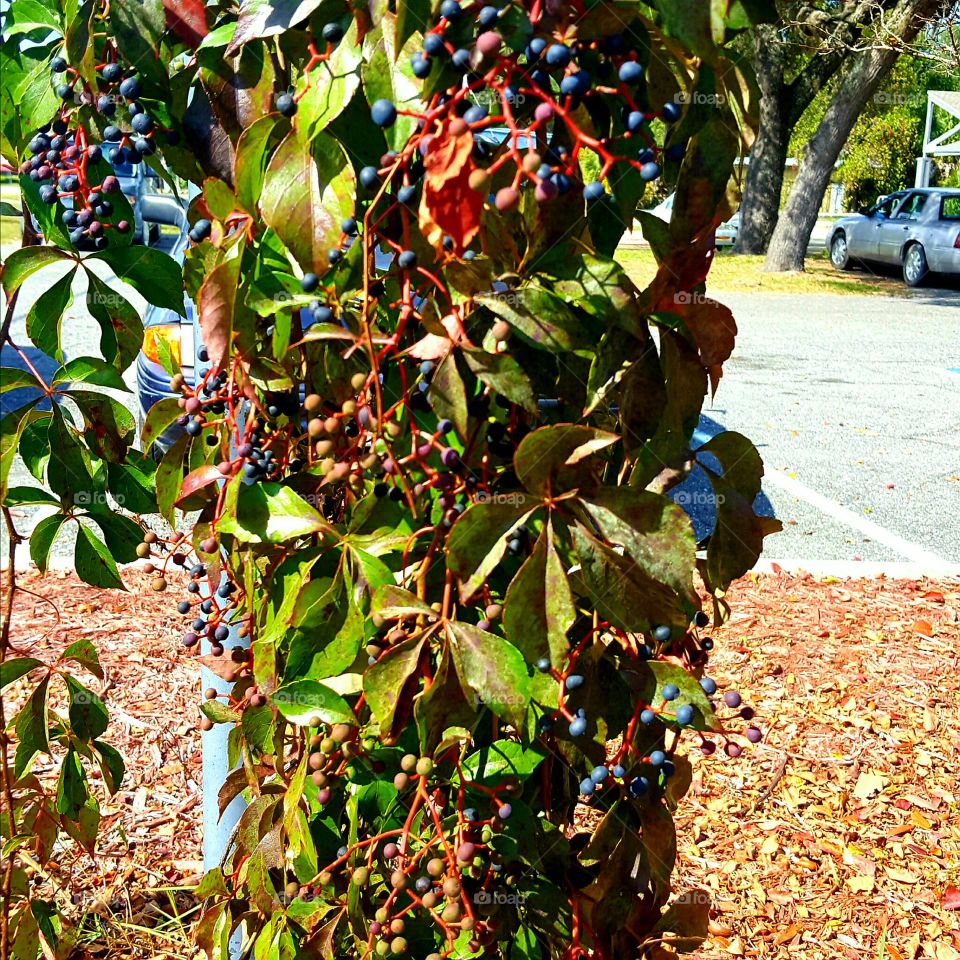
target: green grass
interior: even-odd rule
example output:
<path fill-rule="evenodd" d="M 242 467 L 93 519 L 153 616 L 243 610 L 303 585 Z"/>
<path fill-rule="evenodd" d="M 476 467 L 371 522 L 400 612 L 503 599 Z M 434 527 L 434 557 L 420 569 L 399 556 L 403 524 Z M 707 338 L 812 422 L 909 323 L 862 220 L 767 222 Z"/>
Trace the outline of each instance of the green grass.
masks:
<path fill-rule="evenodd" d="M 763 273 L 763 257 L 718 253 L 711 267 L 707 282 L 708 289 L 720 292 L 751 292 L 796 294 L 883 295 L 906 296 L 910 292 L 895 273 L 877 275 L 864 270 L 844 273 L 836 270 L 825 256 L 807 257 L 803 273 Z M 652 279 L 656 271 L 656 262 L 649 248 L 618 249 L 617 258 L 626 269 L 629 276 L 642 288 Z"/>

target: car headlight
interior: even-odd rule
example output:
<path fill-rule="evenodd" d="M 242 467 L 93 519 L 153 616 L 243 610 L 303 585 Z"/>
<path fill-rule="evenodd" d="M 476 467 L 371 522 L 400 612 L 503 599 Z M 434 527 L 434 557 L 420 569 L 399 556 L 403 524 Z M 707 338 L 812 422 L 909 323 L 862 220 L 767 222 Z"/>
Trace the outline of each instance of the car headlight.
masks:
<path fill-rule="evenodd" d="M 181 329 L 179 324 L 161 324 L 148 327 L 144 329 L 143 353 L 150 360 L 157 363 L 161 363 L 161 350 L 168 352 L 174 364 L 179 366 L 181 361 Z"/>

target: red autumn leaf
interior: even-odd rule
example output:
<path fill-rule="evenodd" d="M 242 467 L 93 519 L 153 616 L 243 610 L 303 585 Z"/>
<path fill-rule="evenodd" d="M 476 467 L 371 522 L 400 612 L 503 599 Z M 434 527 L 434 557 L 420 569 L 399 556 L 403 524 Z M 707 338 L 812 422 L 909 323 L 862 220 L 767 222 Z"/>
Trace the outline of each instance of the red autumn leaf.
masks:
<path fill-rule="evenodd" d="M 163 0 L 166 16 L 166 24 L 177 36 L 183 42 L 192 49 L 196 49 L 202 40 L 208 33 L 203 0 Z"/>
<path fill-rule="evenodd" d="M 179 496 L 176 504 L 182 503 L 199 490 L 223 478 L 217 467 L 211 464 L 206 464 L 188 473 L 182 483 Z"/>
<path fill-rule="evenodd" d="M 954 911 L 960 911 L 960 888 L 953 886 L 947 886 L 944 891 L 941 897 L 941 905 L 944 909 Z"/>
<path fill-rule="evenodd" d="M 914 622 L 913 627 L 914 632 L 915 632 L 928 637 L 932 637 L 933 633 L 933 626 L 928 621 L 920 619 Z"/>
<path fill-rule="evenodd" d="M 199 322 L 204 344 L 207 348 L 212 366 L 220 367 L 227 353 L 232 335 L 234 310 L 239 278 L 241 256 L 237 256 L 220 264 L 207 276 L 200 289 L 198 299 Z"/>
<path fill-rule="evenodd" d="M 478 232 L 484 197 L 481 192 L 472 189 L 468 181 L 471 173 L 476 168 L 472 158 L 473 138 L 467 129 L 461 134 L 451 133 L 449 127 L 444 127 L 431 141 L 425 160 L 425 178 L 419 213 L 420 228 L 428 242 L 440 250 L 444 236 L 450 236 L 458 253 L 466 248 Z"/>
<path fill-rule="evenodd" d="M 678 294 L 673 311 L 681 316 L 694 339 L 703 365 L 708 370 L 714 393 L 722 373 L 722 366 L 733 352 L 737 331 L 737 326 L 731 311 L 727 306 L 702 295 L 692 294 Z"/>

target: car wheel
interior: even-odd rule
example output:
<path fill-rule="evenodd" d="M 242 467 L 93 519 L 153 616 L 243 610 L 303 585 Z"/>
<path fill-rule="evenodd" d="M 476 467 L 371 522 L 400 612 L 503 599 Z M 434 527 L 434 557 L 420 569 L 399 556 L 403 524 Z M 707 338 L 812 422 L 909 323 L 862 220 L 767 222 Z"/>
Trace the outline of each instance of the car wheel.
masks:
<path fill-rule="evenodd" d="M 903 279 L 907 286 L 918 287 L 923 283 L 929 271 L 924 249 L 919 243 L 914 243 L 906 250 L 903 260 Z"/>
<path fill-rule="evenodd" d="M 846 235 L 841 231 L 836 234 L 833 238 L 830 245 L 830 257 L 832 265 L 839 270 L 849 270 L 851 267 L 851 263 L 848 245 Z"/>

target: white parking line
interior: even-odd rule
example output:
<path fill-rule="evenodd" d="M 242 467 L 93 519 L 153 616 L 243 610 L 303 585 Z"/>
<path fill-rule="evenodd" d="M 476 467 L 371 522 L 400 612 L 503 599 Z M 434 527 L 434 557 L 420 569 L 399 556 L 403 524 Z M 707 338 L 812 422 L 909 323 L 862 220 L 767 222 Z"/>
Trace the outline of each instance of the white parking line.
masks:
<path fill-rule="evenodd" d="M 835 520 L 859 531 L 874 541 L 887 546 L 923 569 L 929 571 L 929 575 L 955 575 L 960 567 L 837 503 L 783 472 L 765 466 L 763 480 L 764 485 L 775 486 L 815 507 L 821 512 Z M 706 443 L 711 436 L 697 429 L 693 437 L 700 443 Z"/>

